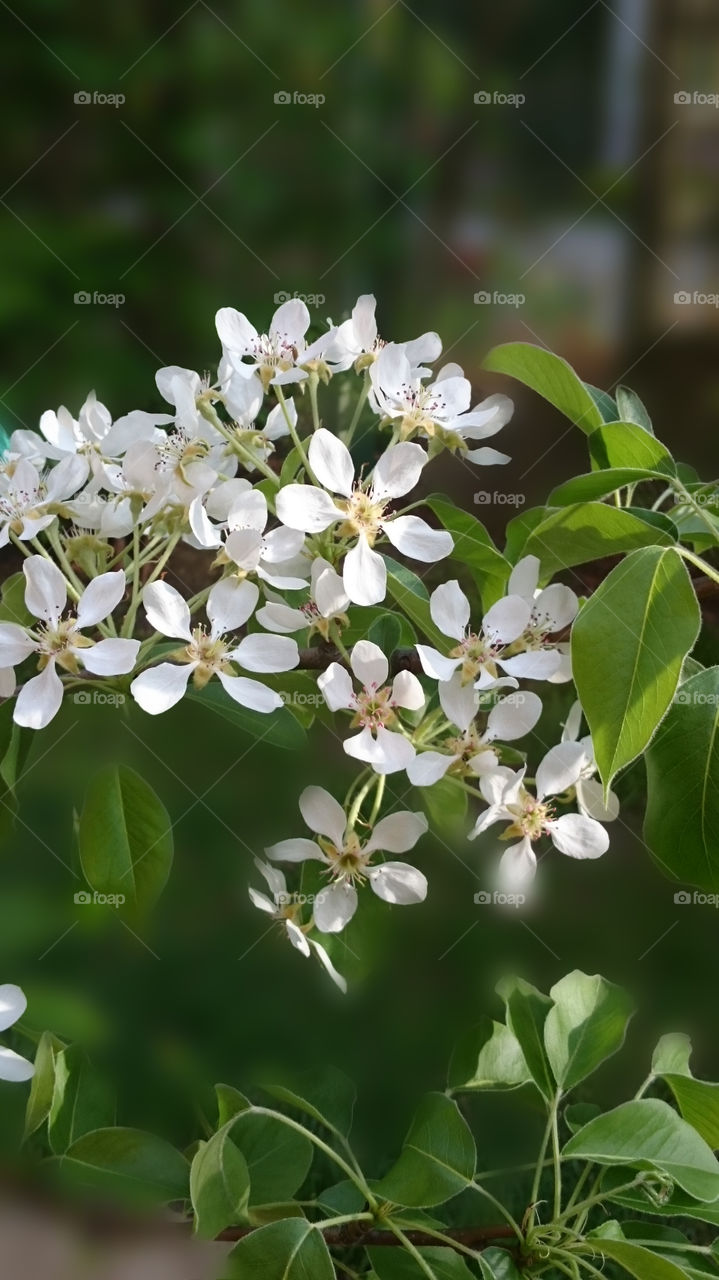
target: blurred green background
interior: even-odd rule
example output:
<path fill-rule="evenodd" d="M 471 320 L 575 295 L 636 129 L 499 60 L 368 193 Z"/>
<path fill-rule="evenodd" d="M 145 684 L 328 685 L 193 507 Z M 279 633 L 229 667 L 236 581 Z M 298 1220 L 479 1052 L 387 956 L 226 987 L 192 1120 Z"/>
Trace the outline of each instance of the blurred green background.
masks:
<path fill-rule="evenodd" d="M 517 1 L 503 8 L 465 0 L 224 3 L 103 5 L 36 0 L 0 10 L 0 57 L 6 105 L 0 204 L 0 414 L 5 427 L 36 426 L 41 411 L 65 402 L 75 413 L 91 386 L 114 413 L 161 407 L 152 376 L 161 363 L 212 369 L 219 353 L 212 320 L 217 306 L 236 305 L 264 328 L 281 293 L 308 294 L 314 326 L 344 317 L 359 292 L 377 292 L 382 334 L 403 339 L 435 327 L 482 392 L 495 388 L 479 367 L 489 345 L 509 338 L 541 342 L 561 352 L 597 385 L 630 382 L 653 409 L 657 433 L 695 466 L 712 469 L 718 392 L 716 307 L 692 299 L 716 286 L 718 112 L 674 96 L 718 89 L 716 11 L 709 2 L 602 1 L 580 13 L 571 0 Z M 491 849 L 450 830 L 423 840 L 418 857 L 432 884 L 427 905 L 407 911 L 368 900 L 333 954 L 353 983 L 347 1000 L 267 928 L 246 898 L 254 853 L 300 828 L 296 797 L 307 782 L 344 786 L 352 773 L 332 737 L 318 729 L 310 751 L 291 756 L 248 741 L 198 707 L 181 707 L 155 723 L 137 711 L 69 704 L 37 743 L 22 790 L 21 821 L 1 851 L 0 938 L 3 980 L 21 983 L 30 997 L 28 1025 L 82 1041 L 119 1084 L 121 1122 L 158 1129 L 182 1144 L 194 1136 L 197 1086 L 217 1078 L 235 1084 L 332 1059 L 360 1082 L 362 1138 L 381 1160 L 401 1136 L 418 1092 L 441 1083 L 454 1036 L 489 1006 L 495 977 L 511 968 L 546 986 L 577 965 L 630 986 L 643 1012 L 631 1035 L 637 1086 L 658 1031 L 681 1027 L 695 1033 L 699 1075 L 719 1068 L 713 964 L 718 917 L 710 906 L 680 907 L 640 841 L 641 769 L 624 781 L 625 810 L 604 860 L 580 866 L 552 854 L 543 864 L 536 899 L 523 913 L 475 905 L 474 894 L 490 882 Z M 151 781 L 177 821 L 175 870 L 153 917 L 132 931 L 122 912 L 75 905 L 73 823 L 88 777 L 105 760 L 125 760 Z M 516 418 L 499 439 L 514 461 L 493 473 L 439 472 L 464 506 L 478 484 L 501 495 L 480 513 L 498 538 L 507 517 L 506 493 L 520 493 L 528 506 L 585 464 L 583 440 L 531 398 L 518 394 Z M 10 1152 L 21 1126 L 24 1090 L 0 1088 L 0 1141 Z M 548 725 L 567 701 L 561 690 L 548 699 Z M 74 301 L 77 295 L 123 295 L 123 303 Z M 390 780 L 394 803 L 403 802 L 404 784 Z M 609 1096 L 618 1082 L 612 1067 L 605 1076 Z M 125 95 L 119 106 L 94 95 Z M 325 95 L 319 106 L 294 95 Z"/>

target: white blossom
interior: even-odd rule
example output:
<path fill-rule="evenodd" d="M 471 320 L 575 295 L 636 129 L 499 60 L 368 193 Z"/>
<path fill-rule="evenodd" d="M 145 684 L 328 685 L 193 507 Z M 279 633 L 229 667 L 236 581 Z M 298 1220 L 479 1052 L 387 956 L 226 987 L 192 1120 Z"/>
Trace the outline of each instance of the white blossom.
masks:
<path fill-rule="evenodd" d="M 27 1006 L 27 1000 L 21 988 L 14 984 L 1 984 L 0 989 L 0 1032 L 7 1030 L 23 1016 Z M 32 1078 L 36 1069 L 33 1064 L 9 1048 L 0 1047 L 0 1079 L 9 1082 L 24 1082 Z"/>
<path fill-rule="evenodd" d="M 346 980 L 335 968 L 325 948 L 296 923 L 296 909 L 288 892 L 285 877 L 280 870 L 265 863 L 260 858 L 254 858 L 257 868 L 265 880 L 271 893 L 271 897 L 250 887 L 248 891 L 251 902 L 256 908 L 274 919 L 283 929 L 292 946 L 304 956 L 309 957 L 313 952 L 334 983 L 344 994 L 347 990 Z"/>
<path fill-rule="evenodd" d="M 396 709 L 419 710 L 424 706 L 425 698 L 420 682 L 411 672 L 401 670 L 388 685 L 389 666 L 387 658 L 379 647 L 371 642 L 364 640 L 357 642 L 351 651 L 350 660 L 352 671 L 361 689 L 355 693 L 351 676 L 346 668 L 333 661 L 318 679 L 318 685 L 331 711 L 348 710 L 353 713 L 352 726 L 361 728 L 359 733 L 344 741 L 346 754 L 370 764 L 378 774 L 387 774 L 406 769 L 415 754 L 415 747 L 402 731 Z"/>

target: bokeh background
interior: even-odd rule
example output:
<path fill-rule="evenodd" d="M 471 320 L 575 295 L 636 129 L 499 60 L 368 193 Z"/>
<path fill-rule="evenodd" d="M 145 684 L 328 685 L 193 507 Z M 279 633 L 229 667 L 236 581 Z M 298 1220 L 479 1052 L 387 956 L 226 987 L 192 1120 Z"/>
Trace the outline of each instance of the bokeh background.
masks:
<path fill-rule="evenodd" d="M 219 305 L 236 305 L 264 328 L 278 296 L 305 295 L 317 328 L 344 317 L 359 292 L 377 293 L 382 334 L 402 339 L 434 327 L 482 393 L 499 385 L 480 371 L 483 355 L 498 340 L 534 340 L 565 355 L 595 385 L 633 385 L 652 410 L 658 435 L 708 476 L 716 465 L 718 288 L 719 14 L 711 0 L 515 0 L 503 6 L 468 0 L 331 0 L 101 5 L 3 1 L 0 10 L 0 60 L 5 107 L 0 186 L 0 420 L 7 429 L 36 426 L 41 411 L 63 403 L 76 412 L 91 386 L 116 416 L 132 408 L 161 408 L 153 372 L 167 362 L 212 369 L 219 355 L 212 318 Z M 359 1079 L 362 1140 L 380 1161 L 400 1138 L 419 1090 L 441 1083 L 453 1037 L 488 1005 L 494 979 L 509 967 L 546 986 L 575 965 L 630 985 L 642 1006 L 628 1061 L 639 1085 L 655 1035 L 672 1026 L 694 1031 L 700 1071 L 719 1069 L 714 969 L 718 916 L 712 906 L 680 906 L 641 842 L 641 769 L 624 780 L 625 809 L 606 858 L 586 867 L 547 857 L 536 898 L 523 913 L 475 905 L 474 894 L 488 882 L 491 854 L 450 827 L 424 841 L 420 858 L 433 887 L 426 907 L 394 911 L 368 903 L 334 955 L 355 982 L 347 1001 L 265 927 L 245 896 L 254 853 L 298 828 L 297 795 L 309 781 L 341 786 L 350 774 L 332 737 L 319 735 L 310 753 L 280 755 L 187 706 L 156 723 L 118 709 L 68 706 L 38 743 L 23 786 L 21 819 L 1 852 L 0 945 L 3 979 L 21 982 L 30 998 L 27 1026 L 83 1041 L 118 1084 L 121 1121 L 158 1130 L 182 1144 L 194 1136 L 198 1083 L 216 1079 L 245 1085 L 257 1075 L 332 1060 Z M 73 823 L 87 778 L 106 759 L 124 759 L 152 782 L 177 820 L 174 874 L 151 919 L 131 927 L 117 911 L 77 907 Z M 481 514 L 500 541 L 511 493 L 529 505 L 585 464 L 583 439 L 532 397 L 517 393 L 517 413 L 500 440 L 514 461 L 480 478 L 444 475 L 463 505 L 478 487 L 494 492 Z M 0 1089 L 0 1145 L 10 1153 L 21 1127 L 22 1089 Z M 620 1077 L 610 1069 L 604 1079 L 610 1096 Z"/>

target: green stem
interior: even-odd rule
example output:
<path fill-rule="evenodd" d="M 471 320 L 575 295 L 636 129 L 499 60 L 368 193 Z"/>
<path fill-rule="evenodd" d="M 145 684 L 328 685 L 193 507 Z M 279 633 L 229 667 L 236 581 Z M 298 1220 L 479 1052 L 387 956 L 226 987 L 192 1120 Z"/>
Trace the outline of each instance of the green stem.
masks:
<path fill-rule="evenodd" d="M 676 550 L 680 555 L 702 571 L 708 577 L 719 584 L 719 572 L 710 565 L 703 558 L 696 555 L 685 547 L 677 545 Z"/>
<path fill-rule="evenodd" d="M 357 822 L 363 802 L 371 789 L 376 783 L 379 776 L 371 772 L 369 777 L 357 794 L 353 800 L 352 807 L 348 815 L 348 826 L 351 831 Z"/>
<path fill-rule="evenodd" d="M 680 498 L 706 526 L 714 542 L 719 541 L 716 523 L 708 516 L 702 504 L 696 502 L 692 495 L 678 479 L 672 478 L 672 485 L 675 492 Z M 677 548 L 681 551 L 683 548 Z"/>
<path fill-rule="evenodd" d="M 281 386 L 275 385 L 275 391 L 278 402 L 281 406 L 284 418 L 294 445 L 301 459 L 306 472 L 313 484 L 317 487 L 321 487 L 318 482 L 311 469 L 306 451 L 297 431 L 296 426 L 289 413 L 286 401 Z"/>
<path fill-rule="evenodd" d="M 373 827 L 377 819 L 381 806 L 384 794 L 386 781 L 385 775 L 380 775 L 377 783 L 373 805 L 368 822 L 369 827 Z"/>
<path fill-rule="evenodd" d="M 354 413 L 344 438 L 344 442 L 348 448 L 351 444 L 365 404 L 367 400 L 371 385 L 369 371 L 365 369 L 363 385 L 355 407 Z"/>
<path fill-rule="evenodd" d="M 321 425 L 319 417 L 318 402 L 318 385 L 319 379 L 316 372 L 310 372 L 308 379 L 308 385 L 314 431 L 319 430 Z"/>
<path fill-rule="evenodd" d="M 237 1119 L 241 1121 L 242 1115 L 247 1114 L 261 1115 L 276 1120 L 300 1134 L 310 1141 L 341 1169 L 362 1194 L 370 1208 L 372 1214 L 376 1213 L 377 1203 L 363 1176 L 328 1144 L 317 1135 L 289 1117 L 272 1109 L 253 1105 L 248 1111 L 239 1113 Z"/>
<path fill-rule="evenodd" d="M 584 1214 L 597 1204 L 601 1203 L 611 1196 L 612 1198 L 639 1185 L 642 1177 L 636 1177 L 630 1182 L 614 1189 L 610 1192 L 599 1194 L 592 1194 L 584 1200 L 577 1203 L 570 1208 L 566 1208 L 563 1213 L 555 1215 L 555 1225 L 568 1219 Z"/>
<path fill-rule="evenodd" d="M 561 1094 L 557 1093 L 552 1110 L 552 1126 L 551 1130 L 554 1177 L 554 1216 L 555 1220 L 561 1213 L 562 1189 L 561 1156 L 560 1152 L 558 1122 L 558 1112 Z"/>
<path fill-rule="evenodd" d="M 514 1231 L 519 1241 L 523 1242 L 524 1237 L 521 1229 L 513 1217 L 499 1199 L 492 1194 L 474 1180 L 468 1185 L 474 1190 L 490 1202 L 493 1206 L 503 1217 L 507 1223 Z"/>
<path fill-rule="evenodd" d="M 538 1158 L 535 1169 L 535 1173 L 530 1198 L 530 1204 L 536 1204 L 538 1200 L 542 1172 L 547 1162 L 546 1157 L 547 1149 L 550 1142 L 552 1131 L 552 1115 L 550 1111 L 547 1123 L 541 1144 Z"/>
<path fill-rule="evenodd" d="M 387 1220 L 387 1225 L 392 1232 L 401 1243 L 407 1251 L 413 1258 L 425 1276 L 430 1280 L 436 1280 L 436 1276 L 430 1265 L 411 1241 L 397 1225 L 390 1220 Z"/>

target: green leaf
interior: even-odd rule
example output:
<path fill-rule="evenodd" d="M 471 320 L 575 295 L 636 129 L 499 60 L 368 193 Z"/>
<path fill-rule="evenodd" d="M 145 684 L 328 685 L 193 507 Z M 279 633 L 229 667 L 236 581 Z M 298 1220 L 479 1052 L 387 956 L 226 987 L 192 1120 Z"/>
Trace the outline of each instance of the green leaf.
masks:
<path fill-rule="evenodd" d="M 342 1072 L 331 1066 L 327 1066 L 318 1072 L 314 1071 L 294 1088 L 276 1085 L 265 1086 L 265 1091 L 278 1100 L 301 1111 L 319 1123 L 329 1127 L 347 1137 L 351 1129 L 356 1096 L 356 1090 L 352 1081 Z"/>
<path fill-rule="evenodd" d="M 377 1196 L 400 1205 L 421 1208 L 443 1203 L 465 1189 L 474 1176 L 476 1165 L 476 1151 L 473 1137 L 455 1103 L 443 1094 L 433 1093 L 427 1095 L 416 1112 L 397 1162 L 375 1188 Z"/>
<path fill-rule="evenodd" d="M 517 1037 L 509 1027 L 485 1017 L 481 1022 L 462 1037 L 455 1048 L 450 1064 L 448 1076 L 448 1086 L 455 1091 L 515 1088 L 530 1082 L 532 1077 Z"/>
<path fill-rule="evenodd" d="M 552 490 L 548 499 L 548 506 L 560 507 L 603 498 L 626 486 L 649 480 L 666 479 L 656 471 L 627 467 L 593 471 L 573 478 Z"/>
<path fill-rule="evenodd" d="M 694 644 L 702 619 L 689 575 L 680 557 L 672 550 L 648 548 L 633 553 L 616 566 L 581 610 L 572 630 L 572 665 L 577 691 L 591 731 L 597 766 L 607 789 L 616 773 L 644 751 L 669 708 L 678 685 L 684 660 Z"/>
<path fill-rule="evenodd" d="M 79 1045 L 72 1045 L 57 1054 L 55 1061 L 53 1097 L 49 1114 L 48 1133 L 51 1148 L 58 1155 L 63 1153 L 85 1134 L 112 1124 L 115 1120 L 115 1100 L 113 1090 L 92 1065 Z"/>
<path fill-rule="evenodd" d="M 189 1194 L 189 1165 L 181 1153 L 160 1137 L 135 1129 L 118 1127 L 99 1129 L 78 1139 L 69 1149 L 61 1164 L 62 1173 L 81 1183 L 114 1193 L 128 1194 L 133 1198 L 163 1202 L 186 1198 Z"/>
<path fill-rule="evenodd" d="M 539 557 L 543 579 L 550 578 L 565 568 L 612 555 L 626 553 L 649 545 L 670 546 L 672 541 L 669 535 L 651 527 L 633 513 L 600 502 L 587 502 L 552 511 L 531 533 L 526 542 L 523 555 L 533 554 Z"/>
<path fill-rule="evenodd" d="M 599 1106 L 592 1103 L 585 1102 L 570 1105 L 565 1108 L 564 1117 L 567 1126 L 571 1134 L 576 1133 L 602 1112 Z"/>
<path fill-rule="evenodd" d="M 615 393 L 617 408 L 620 416 L 624 421 L 635 423 L 646 432 L 653 435 L 653 429 L 651 419 L 647 410 L 637 393 L 625 386 L 619 385 Z"/>
<path fill-rule="evenodd" d="M 545 505 L 528 509 L 519 514 L 507 523 L 505 531 L 506 542 L 505 543 L 504 554 L 510 565 L 515 565 L 523 555 L 527 540 L 532 531 L 546 519 L 548 513 Z"/>
<path fill-rule="evenodd" d="M 0 588 L 0 621 L 14 623 L 21 626 L 36 626 L 36 620 L 25 605 L 25 591 L 27 583 L 23 572 L 17 572 L 5 579 Z"/>
<path fill-rule="evenodd" d="M 665 480 L 676 473 L 676 465 L 670 453 L 663 444 L 640 427 L 631 423 L 614 421 L 592 432 L 588 442 L 590 455 L 594 464 L 601 468 L 639 468 L 660 473 Z"/>
<path fill-rule="evenodd" d="M 599 409 L 603 419 L 606 422 L 612 422 L 617 420 L 618 416 L 617 404 L 610 394 L 598 388 L 587 382 L 583 384 Z"/>
<path fill-rule="evenodd" d="M 719 826 L 719 667 L 711 667 L 683 682 L 676 698 L 646 756 L 648 797 L 643 837 L 653 855 L 668 874 L 709 891 L 719 889 L 719 851 L 715 834 Z"/>
<path fill-rule="evenodd" d="M 367 639 L 379 647 L 389 657 L 396 649 L 400 647 L 402 634 L 402 619 L 395 614 L 388 612 L 382 612 L 372 623 L 367 632 Z"/>
<path fill-rule="evenodd" d="M 335 1280 L 335 1273 L 328 1249 L 321 1234 L 303 1219 L 291 1218 L 258 1229 L 246 1237 L 233 1249 L 222 1270 L 222 1280 Z"/>
<path fill-rule="evenodd" d="M 686 1273 L 678 1268 L 674 1263 L 643 1247 L 623 1240 L 599 1238 L 592 1236 L 592 1242 L 606 1257 L 618 1262 L 623 1269 L 639 1280 L 686 1280 Z"/>
<path fill-rule="evenodd" d="M 287 708 L 283 707 L 267 714 L 256 712 L 241 706 L 229 697 L 218 682 L 212 681 L 203 690 L 196 690 L 190 682 L 186 696 L 192 701 L 200 703 L 232 724 L 236 728 L 256 740 L 278 748 L 292 750 L 302 749 L 306 743 L 306 735 L 303 728 Z"/>
<path fill-rule="evenodd" d="M 218 1105 L 218 1129 L 224 1127 L 228 1120 L 251 1107 L 251 1103 L 246 1097 L 233 1087 L 219 1082 L 215 1087 L 215 1092 Z"/>
<path fill-rule="evenodd" d="M 502 596 L 511 570 L 509 563 L 499 551 L 482 523 L 474 517 L 440 495 L 431 495 L 424 503 L 433 511 L 443 526 L 453 537 L 454 547 L 450 559 L 467 566 L 472 573 L 478 586 L 485 609 Z"/>
<path fill-rule="evenodd" d="M 249 1171 L 252 1205 L 263 1205 L 291 1199 L 303 1183 L 312 1162 L 313 1149 L 310 1140 L 280 1120 L 264 1114 L 252 1107 L 236 1114 L 230 1131 L 232 1139 L 244 1157 Z"/>
<path fill-rule="evenodd" d="M 91 781 L 79 823 L 78 836 L 81 865 L 88 883 L 93 890 L 108 895 L 123 895 L 125 900 L 146 909 L 160 894 L 167 880 L 173 859 L 172 823 L 167 811 L 150 785 L 134 771 L 124 766 L 113 766 L 103 770 Z"/>
<path fill-rule="evenodd" d="M 625 1103 L 591 1121 L 568 1141 L 564 1149 L 564 1157 L 587 1159 L 601 1164 L 630 1166 L 642 1170 L 655 1169 L 665 1174 L 697 1200 L 712 1203 L 719 1198 L 719 1164 L 711 1150 L 690 1125 L 683 1120 L 670 1105 L 657 1099 L 640 1099 Z"/>
<path fill-rule="evenodd" d="M 378 1280 L 426 1280 L 427 1274 L 409 1253 L 400 1248 L 388 1248 L 367 1248 L 367 1254 L 371 1265 Z M 459 1253 L 448 1247 L 419 1248 L 418 1252 L 431 1269 L 436 1280 L 473 1280 L 472 1273 Z"/>
<path fill-rule="evenodd" d="M 49 1031 L 44 1031 L 39 1041 L 34 1061 L 35 1072 L 32 1078 L 25 1116 L 24 1140 L 37 1130 L 48 1117 L 52 1103 L 55 1081 L 55 1051 L 58 1043 Z"/>
<path fill-rule="evenodd" d="M 240 1151 L 230 1138 L 228 1125 L 201 1145 L 192 1162 L 190 1174 L 190 1193 L 195 1215 L 195 1233 L 202 1238 L 213 1239 L 227 1226 L 240 1222 L 246 1214 L 250 1197 L 250 1179 L 247 1165 Z"/>
<path fill-rule="evenodd" d="M 520 978 L 512 977 L 501 980 L 497 987 L 498 993 L 505 1003 L 507 1024 L 516 1038 L 535 1084 L 546 1099 L 551 1099 L 555 1091 L 555 1083 L 549 1063 L 544 1041 L 544 1029 L 547 1016 L 552 1007 L 552 1000 Z"/>
<path fill-rule="evenodd" d="M 388 592 L 404 614 L 408 617 L 419 633 L 423 634 L 433 645 L 443 651 L 446 647 L 447 639 L 435 626 L 432 620 L 428 602 L 428 593 L 419 579 L 390 558 L 384 556 L 387 567 L 387 586 Z"/>
<path fill-rule="evenodd" d="M 574 423 L 587 433 L 602 424 L 602 414 L 592 394 L 568 363 L 544 348 L 536 345 L 516 342 L 495 347 L 489 354 L 484 362 L 484 368 L 490 371 L 506 374 L 515 378 L 541 395 Z"/>
<path fill-rule="evenodd" d="M 465 821 L 468 807 L 468 795 L 456 779 L 446 776 L 430 787 L 418 787 L 418 800 L 426 812 L 432 829 L 449 835 L 455 834 Z"/>
<path fill-rule="evenodd" d="M 632 1004 L 626 992 L 597 975 L 589 976 L 576 969 L 552 987 L 550 994 L 554 1003 L 547 1015 L 544 1027 L 545 1046 L 555 1079 L 563 1092 L 567 1092 L 596 1070 L 604 1060 L 621 1048 L 632 1011 Z"/>
<path fill-rule="evenodd" d="M 691 1197 L 675 1186 L 672 1192 L 661 1197 L 649 1196 L 639 1188 L 628 1191 L 619 1191 L 619 1187 L 626 1184 L 627 1178 L 626 1169 L 608 1168 L 602 1179 L 602 1190 L 607 1193 L 613 1202 L 635 1212 L 646 1214 L 650 1213 L 661 1218 L 685 1218 L 706 1222 L 719 1227 L 719 1203 L 711 1204 L 704 1204 Z"/>
<path fill-rule="evenodd" d="M 480 1272 L 483 1280 L 522 1280 L 522 1276 L 510 1254 L 503 1250 L 496 1247 L 491 1247 L 482 1251 L 479 1258 Z"/>
<path fill-rule="evenodd" d="M 654 1075 L 663 1079 L 670 1087 L 683 1117 L 694 1128 L 713 1150 L 719 1149 L 719 1085 L 694 1078 L 689 1066 L 691 1043 L 685 1035 L 667 1035 L 660 1040 L 652 1060 L 652 1071 Z"/>

